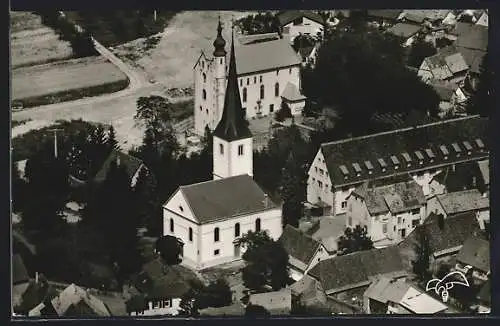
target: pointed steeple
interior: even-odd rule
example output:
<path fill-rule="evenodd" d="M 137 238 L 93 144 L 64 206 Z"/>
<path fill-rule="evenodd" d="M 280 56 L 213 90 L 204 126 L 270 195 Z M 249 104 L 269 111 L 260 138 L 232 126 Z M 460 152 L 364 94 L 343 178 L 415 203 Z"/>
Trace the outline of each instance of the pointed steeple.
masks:
<path fill-rule="evenodd" d="M 224 107 L 222 117 L 214 131 L 214 135 L 227 141 L 228 141 L 253 137 L 248 127 L 248 123 L 244 118 L 240 95 L 238 86 L 234 45 L 234 37 L 232 32 L 231 48 L 230 55 L 229 70 L 224 102 Z"/>
<path fill-rule="evenodd" d="M 220 19 L 220 15 L 219 18 L 217 30 L 217 36 L 214 42 L 213 43 L 215 49 L 213 53 L 214 57 L 222 57 L 226 56 L 225 46 L 227 42 L 223 39 L 222 34 L 222 27 Z"/>

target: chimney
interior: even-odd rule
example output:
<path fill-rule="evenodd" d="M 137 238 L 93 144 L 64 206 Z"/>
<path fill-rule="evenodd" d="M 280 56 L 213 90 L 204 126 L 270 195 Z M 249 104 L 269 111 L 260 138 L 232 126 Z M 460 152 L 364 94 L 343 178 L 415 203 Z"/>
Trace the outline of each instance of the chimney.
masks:
<path fill-rule="evenodd" d="M 269 202 L 268 195 L 266 192 L 264 195 L 263 205 L 267 208 L 269 206 Z"/>
<path fill-rule="evenodd" d="M 35 284 L 38 284 L 39 278 L 38 272 L 35 272 Z"/>

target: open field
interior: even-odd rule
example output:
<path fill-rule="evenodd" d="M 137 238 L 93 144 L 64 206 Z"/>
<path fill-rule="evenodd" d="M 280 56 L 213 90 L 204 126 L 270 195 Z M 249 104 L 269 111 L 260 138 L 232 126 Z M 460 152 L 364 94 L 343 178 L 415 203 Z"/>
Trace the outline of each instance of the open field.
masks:
<path fill-rule="evenodd" d="M 13 70 L 12 75 L 12 100 L 29 101 L 34 98 L 41 97 L 51 94 L 58 94 L 69 91 L 122 82 L 124 88 L 128 84 L 123 82 L 127 80 L 126 75 L 109 62 L 104 57 L 87 57 L 89 58 L 67 60 L 48 64 L 18 68 Z"/>
<path fill-rule="evenodd" d="M 59 40 L 58 35 L 51 29 L 41 24 L 41 17 L 29 12 L 11 12 L 11 29 L 10 33 L 11 41 L 11 63 L 13 68 L 50 62 L 59 60 L 66 59 L 72 56 L 72 50 L 68 42 Z"/>

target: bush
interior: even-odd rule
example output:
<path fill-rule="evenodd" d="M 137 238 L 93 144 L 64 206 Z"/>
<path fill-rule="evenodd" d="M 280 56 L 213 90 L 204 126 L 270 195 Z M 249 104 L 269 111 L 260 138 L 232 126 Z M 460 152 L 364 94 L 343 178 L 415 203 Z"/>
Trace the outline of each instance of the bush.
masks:
<path fill-rule="evenodd" d="M 291 110 L 289 106 L 284 102 L 282 102 L 281 107 L 275 114 L 275 120 L 279 122 L 283 122 L 286 118 L 291 118 L 292 116 Z"/>

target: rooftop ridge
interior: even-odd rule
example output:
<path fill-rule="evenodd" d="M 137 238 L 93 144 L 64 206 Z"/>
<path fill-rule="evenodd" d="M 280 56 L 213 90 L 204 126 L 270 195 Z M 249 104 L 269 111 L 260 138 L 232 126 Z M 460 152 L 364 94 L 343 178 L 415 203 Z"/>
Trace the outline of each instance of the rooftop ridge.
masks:
<path fill-rule="evenodd" d="M 242 175 L 229 176 L 231 177 L 216 179 L 214 181 L 214 179 L 191 184 L 185 185 L 181 185 L 180 184 L 179 189 L 185 189 L 191 187 L 192 187 L 203 184 L 210 183 L 224 182 L 230 179 L 232 179 L 240 177 L 247 176 L 251 178 L 248 174 L 240 174 Z"/>
<path fill-rule="evenodd" d="M 480 118 L 480 115 L 474 115 L 472 116 L 462 117 L 440 121 L 430 123 L 421 125 L 407 127 L 405 128 L 393 130 L 372 134 L 355 137 L 349 138 L 328 142 L 322 143 L 321 147 L 330 145 L 339 144 L 351 141 L 372 138 L 378 136 L 390 134 L 394 134 L 410 130 L 426 128 L 426 127 L 445 124 L 453 122 L 465 120 L 469 119 Z"/>

